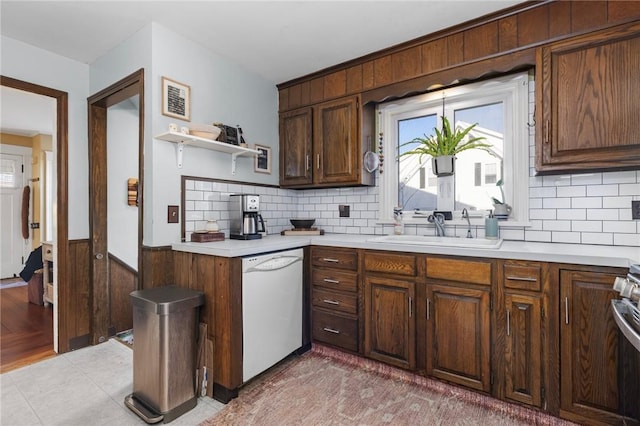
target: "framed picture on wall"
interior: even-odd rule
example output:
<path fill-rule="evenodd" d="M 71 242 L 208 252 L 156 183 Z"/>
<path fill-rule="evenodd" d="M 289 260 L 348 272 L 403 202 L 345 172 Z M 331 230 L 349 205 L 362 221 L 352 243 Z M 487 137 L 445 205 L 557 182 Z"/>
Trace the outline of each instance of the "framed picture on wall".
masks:
<path fill-rule="evenodd" d="M 162 77 L 162 114 L 171 117 L 187 121 L 190 121 L 190 86 L 180 83 L 165 77 Z"/>
<path fill-rule="evenodd" d="M 271 147 L 256 144 L 254 148 L 260 152 L 255 157 L 255 164 L 254 168 L 255 172 L 271 174 Z"/>

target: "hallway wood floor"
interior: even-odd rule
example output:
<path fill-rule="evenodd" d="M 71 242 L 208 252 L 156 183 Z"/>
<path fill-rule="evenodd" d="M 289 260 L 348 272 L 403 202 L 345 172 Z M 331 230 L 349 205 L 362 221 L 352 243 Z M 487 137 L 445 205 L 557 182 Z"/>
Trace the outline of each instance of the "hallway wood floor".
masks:
<path fill-rule="evenodd" d="M 33 304 L 28 302 L 28 286 L 0 289 L 0 374 L 56 355 L 53 349 L 53 305 L 46 307 Z"/>

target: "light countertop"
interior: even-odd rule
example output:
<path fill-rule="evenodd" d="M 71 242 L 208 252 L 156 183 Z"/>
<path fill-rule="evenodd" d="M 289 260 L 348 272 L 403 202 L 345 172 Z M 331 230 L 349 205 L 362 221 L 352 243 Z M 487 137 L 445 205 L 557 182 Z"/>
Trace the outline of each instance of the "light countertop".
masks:
<path fill-rule="evenodd" d="M 172 250 L 225 257 L 242 257 L 312 245 L 408 252 L 446 255 L 538 261 L 627 268 L 634 263 L 640 263 L 640 248 L 636 247 L 533 242 L 513 241 L 504 241 L 499 249 L 491 249 L 411 245 L 368 241 L 380 235 L 328 234 L 321 236 L 289 236 L 271 235 L 258 240 L 243 241 L 227 239 L 223 241 L 203 243 L 189 242 L 172 244 Z"/>

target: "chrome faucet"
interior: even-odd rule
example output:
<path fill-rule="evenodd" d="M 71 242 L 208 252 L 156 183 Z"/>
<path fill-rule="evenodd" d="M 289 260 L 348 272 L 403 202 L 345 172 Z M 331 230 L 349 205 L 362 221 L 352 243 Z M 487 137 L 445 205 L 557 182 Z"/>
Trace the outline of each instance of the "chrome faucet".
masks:
<path fill-rule="evenodd" d="M 467 220 L 468 227 L 467 232 L 466 238 L 473 238 L 472 236 L 471 229 L 470 220 L 469 216 L 468 211 L 465 207 L 462 211 L 462 218 Z"/>
<path fill-rule="evenodd" d="M 433 223 L 435 225 L 436 235 L 437 236 L 445 236 L 445 218 L 443 214 L 441 213 L 435 213 L 435 216 L 434 214 L 430 215 L 427 219 L 429 223 Z"/>

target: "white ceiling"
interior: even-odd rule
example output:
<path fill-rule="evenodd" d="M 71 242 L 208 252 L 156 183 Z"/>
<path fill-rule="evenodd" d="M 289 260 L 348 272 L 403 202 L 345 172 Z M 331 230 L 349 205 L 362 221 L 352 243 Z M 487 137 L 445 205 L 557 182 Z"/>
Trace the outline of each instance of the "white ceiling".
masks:
<path fill-rule="evenodd" d="M 0 0 L 0 31 L 3 35 L 84 63 L 90 64 L 152 21 L 156 22 L 181 35 L 196 42 L 276 84 L 395 45 L 522 2 L 518 0 L 452 0 L 374 1 L 370 0 L 342 1 L 320 0 L 286 1 L 282 0 L 236 1 L 205 0 L 194 1 L 60 1 Z M 2 127 L 15 126 L 4 122 L 4 112 Z"/>

